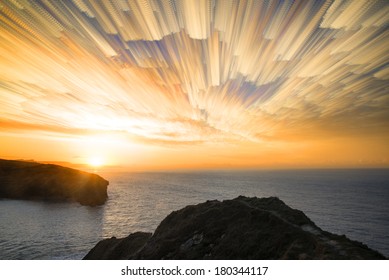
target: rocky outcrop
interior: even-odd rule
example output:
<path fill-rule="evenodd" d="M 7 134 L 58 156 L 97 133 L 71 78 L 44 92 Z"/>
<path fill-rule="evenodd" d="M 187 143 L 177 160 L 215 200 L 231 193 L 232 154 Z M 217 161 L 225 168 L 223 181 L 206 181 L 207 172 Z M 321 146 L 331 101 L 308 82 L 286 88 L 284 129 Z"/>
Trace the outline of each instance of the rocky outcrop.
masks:
<path fill-rule="evenodd" d="M 167 216 L 160 224 L 153 235 L 144 233 L 134 233 L 125 238 L 119 239 L 114 238 L 101 241 L 86 255 L 84 259 L 385 259 L 384 256 L 359 242 L 321 230 L 303 212 L 291 208 L 275 197 L 265 198 L 249 198 L 241 196 L 235 199 L 221 202 L 217 201 L 210 201 L 192 206 L 188 206 Z"/>
<path fill-rule="evenodd" d="M 125 238 L 118 238 L 120 239 L 114 237 L 100 241 L 83 259 L 92 259 L 115 260 L 123 260 L 128 259 L 131 254 L 140 250 L 149 239 L 150 239 L 152 235 L 151 233 L 138 232 L 131 234 Z"/>
<path fill-rule="evenodd" d="M 108 182 L 98 175 L 52 164 L 42 164 L 34 162 L 30 162 L 9 160 L 0 160 L 0 198 L 18 199 L 39 200 L 76 201 L 84 205 L 94 206 L 104 204 L 107 198 L 107 188 Z"/>

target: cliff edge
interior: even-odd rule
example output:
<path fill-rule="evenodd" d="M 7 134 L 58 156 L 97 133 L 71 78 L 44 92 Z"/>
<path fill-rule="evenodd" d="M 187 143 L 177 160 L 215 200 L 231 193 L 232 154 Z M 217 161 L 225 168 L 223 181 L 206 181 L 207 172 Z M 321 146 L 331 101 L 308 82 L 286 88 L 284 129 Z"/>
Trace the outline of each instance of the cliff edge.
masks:
<path fill-rule="evenodd" d="M 76 201 L 83 205 L 95 206 L 104 204 L 107 198 L 107 187 L 109 183 L 104 179 L 98 175 L 74 169 L 52 164 L 44 164 L 33 162 L 0 159 L 0 198 L 16 199 L 39 200 Z"/>
<path fill-rule="evenodd" d="M 301 211 L 293 209 L 276 197 L 264 198 L 250 198 L 241 196 L 233 200 L 217 201 L 209 201 L 196 205 L 188 206 L 178 211 L 174 211 L 163 220 L 153 234 L 140 232 L 134 233 L 125 238 L 114 238 L 101 240 L 83 259 L 386 259 L 381 254 L 356 241 L 352 241 L 343 235 L 341 236 L 324 231 L 319 228 Z"/>

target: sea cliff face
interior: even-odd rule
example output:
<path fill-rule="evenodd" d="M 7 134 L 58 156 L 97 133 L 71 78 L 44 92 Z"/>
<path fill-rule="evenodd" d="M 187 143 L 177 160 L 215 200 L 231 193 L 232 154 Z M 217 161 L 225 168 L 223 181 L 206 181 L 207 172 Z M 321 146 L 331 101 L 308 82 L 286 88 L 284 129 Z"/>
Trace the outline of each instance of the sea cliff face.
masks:
<path fill-rule="evenodd" d="M 74 169 L 51 164 L 42 164 L 34 162 L 30 162 L 10 160 L 0 160 L 0 198 L 18 199 L 39 200 L 76 201 L 83 205 L 95 206 L 104 204 L 107 198 L 107 187 L 109 183 L 104 179 L 98 175 Z"/>
<path fill-rule="evenodd" d="M 163 220 L 153 234 L 139 232 L 131 234 L 125 238 L 114 238 L 101 240 L 83 259 L 385 259 L 384 256 L 361 243 L 347 238 L 321 230 L 301 211 L 292 209 L 279 199 L 274 197 L 266 198 L 249 198 L 241 196 L 235 199 L 223 201 L 209 201 L 196 205 L 188 206 L 178 211 L 174 211 Z"/>

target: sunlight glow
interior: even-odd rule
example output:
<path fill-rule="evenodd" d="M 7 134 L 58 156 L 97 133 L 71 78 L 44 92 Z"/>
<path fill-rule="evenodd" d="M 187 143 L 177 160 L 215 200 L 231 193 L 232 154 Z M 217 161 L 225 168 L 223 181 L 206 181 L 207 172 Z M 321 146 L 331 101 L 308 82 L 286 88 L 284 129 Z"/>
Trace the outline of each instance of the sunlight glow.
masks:
<path fill-rule="evenodd" d="M 90 157 L 88 161 L 88 164 L 92 166 L 98 168 L 96 167 L 100 167 L 104 165 L 104 161 L 101 157 L 93 156 L 95 157 Z"/>
<path fill-rule="evenodd" d="M 133 168 L 169 168 L 242 167 L 381 166 L 386 167 L 389 156 L 389 97 L 388 92 L 389 70 L 389 46 L 388 42 L 389 0 L 352 1 L 318 0 L 312 1 L 277 0 L 259 1 L 254 0 L 152 1 L 141 0 L 81 1 L 32 1 L 0 0 L 0 158 L 68 161 L 78 164 L 113 166 L 123 165 Z"/>

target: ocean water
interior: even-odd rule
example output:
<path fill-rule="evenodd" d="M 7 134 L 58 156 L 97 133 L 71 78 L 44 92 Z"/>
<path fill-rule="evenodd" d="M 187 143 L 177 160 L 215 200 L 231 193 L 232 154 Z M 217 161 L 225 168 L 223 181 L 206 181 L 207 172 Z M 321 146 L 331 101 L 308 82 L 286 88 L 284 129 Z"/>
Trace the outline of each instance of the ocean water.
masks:
<path fill-rule="evenodd" d="M 277 196 L 290 206 L 301 210 L 322 229 L 339 234 L 344 234 L 352 239 L 360 241 L 389 257 L 389 169 L 367 169 L 365 170 L 289 170 L 267 171 L 243 171 L 167 173 L 100 173 L 111 182 L 108 189 L 109 200 L 104 206 L 94 207 L 81 206 L 77 203 L 68 203 L 8 200 L 0 200 L 0 259 L 81 259 L 99 240 L 113 236 L 124 237 L 135 231 L 154 231 L 162 219 L 172 211 L 188 205 L 215 199 L 221 200 L 234 198 L 240 195 L 262 197 Z"/>

